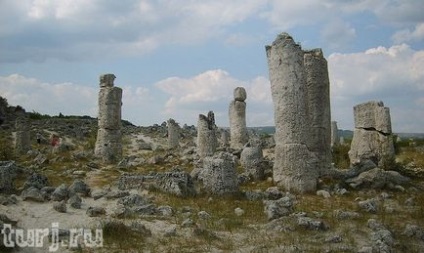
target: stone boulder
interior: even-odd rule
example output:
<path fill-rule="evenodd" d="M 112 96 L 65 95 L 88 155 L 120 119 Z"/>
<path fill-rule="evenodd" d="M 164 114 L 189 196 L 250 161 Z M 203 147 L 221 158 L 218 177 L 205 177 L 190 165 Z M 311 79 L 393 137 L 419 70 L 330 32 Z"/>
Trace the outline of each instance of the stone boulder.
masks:
<path fill-rule="evenodd" d="M 14 181 L 18 175 L 19 174 L 23 172 L 23 169 L 16 165 L 14 161 L 0 161 L 0 193 L 11 193 L 15 191 L 16 190 L 15 188 Z"/>
<path fill-rule="evenodd" d="M 245 171 L 246 174 L 250 176 L 255 180 L 263 180 L 264 178 L 264 168 L 262 163 L 263 161 L 263 157 L 262 148 L 258 146 L 246 146 L 241 153 L 240 158 L 240 162 Z"/>
<path fill-rule="evenodd" d="M 264 203 L 264 212 L 269 220 L 272 220 L 280 218 L 284 216 L 286 216 L 290 215 L 293 211 L 294 204 L 294 200 L 292 196 L 285 196 L 277 200 L 266 200 L 262 203 Z"/>
<path fill-rule="evenodd" d="M 392 188 L 397 185 L 402 185 L 407 183 L 411 180 L 407 177 L 403 176 L 399 173 L 395 171 L 385 171 L 379 168 L 375 168 L 368 171 L 363 172 L 357 176 L 353 178 L 347 179 L 346 182 L 353 188 L 362 188 L 381 189 L 385 187 L 389 187 Z"/>
<path fill-rule="evenodd" d="M 205 189 L 208 193 L 216 195 L 221 195 L 234 194 L 239 192 L 237 175 L 234 158 L 231 153 L 220 152 L 212 157 L 208 157 L 204 158 L 203 164 L 203 168 L 201 172 L 201 179 L 203 183 Z"/>

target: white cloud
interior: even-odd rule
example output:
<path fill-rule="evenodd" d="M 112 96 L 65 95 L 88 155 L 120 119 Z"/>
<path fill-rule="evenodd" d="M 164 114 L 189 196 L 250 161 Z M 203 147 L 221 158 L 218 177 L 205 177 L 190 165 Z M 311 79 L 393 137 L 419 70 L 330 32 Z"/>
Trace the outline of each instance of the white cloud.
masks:
<path fill-rule="evenodd" d="M 415 41 L 424 41 L 424 23 L 419 23 L 418 25 L 417 23 L 413 30 L 407 29 L 401 30 L 397 32 L 392 36 L 392 40 L 397 44 L 406 42 Z"/>
<path fill-rule="evenodd" d="M 170 96 L 166 103 L 163 113 L 178 120 L 188 122 L 195 122 L 197 118 L 198 114 L 213 110 L 216 116 L 218 125 L 228 125 L 228 107 L 230 102 L 233 98 L 233 90 L 237 87 L 243 87 L 247 90 L 248 97 L 246 101 L 248 110 L 247 115 L 247 121 L 252 125 L 263 125 L 265 121 L 268 123 L 272 122 L 272 111 L 270 110 L 272 102 L 271 99 L 269 82 L 267 78 L 261 76 L 249 81 L 245 81 L 239 80 L 231 76 L 228 72 L 219 69 L 217 70 L 210 70 L 189 78 L 171 77 L 156 83 L 155 86 Z M 249 118 L 252 114 L 253 118 Z"/>
<path fill-rule="evenodd" d="M 352 107 L 357 104 L 371 100 L 382 100 L 387 106 L 391 107 L 393 127 L 394 131 L 408 131 L 412 129 L 416 131 L 423 131 L 418 129 L 424 125 L 424 119 L 420 118 L 420 113 L 414 100 L 419 100 L 423 98 L 424 82 L 424 72 L 421 71 L 424 67 L 424 51 L 415 51 L 405 44 L 387 48 L 383 47 L 373 48 L 364 52 L 348 54 L 333 54 L 329 56 L 329 71 L 331 83 L 331 91 L 333 119 L 337 121 L 345 128 L 353 128 L 353 122 Z"/>

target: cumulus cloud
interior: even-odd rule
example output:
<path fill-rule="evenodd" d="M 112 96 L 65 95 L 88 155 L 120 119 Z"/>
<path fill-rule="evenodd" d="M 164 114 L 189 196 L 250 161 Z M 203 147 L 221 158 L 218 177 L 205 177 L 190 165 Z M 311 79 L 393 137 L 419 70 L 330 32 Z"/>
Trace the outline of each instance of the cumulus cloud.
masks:
<path fill-rule="evenodd" d="M 352 107 L 357 104 L 371 100 L 383 100 L 384 103 L 391 108 L 392 115 L 393 130 L 399 132 L 415 130 L 416 131 L 422 131 L 419 127 L 424 125 L 424 120 L 420 116 L 422 109 L 418 108 L 414 101 L 421 101 L 424 97 L 424 74 L 421 69 L 424 64 L 424 51 L 415 51 L 405 44 L 389 47 L 388 48 L 382 47 L 373 48 L 360 53 L 344 54 L 333 54 L 328 57 L 331 85 L 332 111 L 334 120 L 340 121 L 342 127 L 351 129 L 353 125 Z"/>
<path fill-rule="evenodd" d="M 398 44 L 406 42 L 415 41 L 424 41 L 424 23 L 420 23 L 415 26 L 413 30 L 407 29 L 401 30 L 397 32 L 392 36 L 392 40 L 396 43 Z"/>
<path fill-rule="evenodd" d="M 233 98 L 233 90 L 237 87 L 244 87 L 248 95 L 247 103 L 248 107 L 248 123 L 255 125 L 272 124 L 271 97 L 269 83 L 267 78 L 260 76 L 248 81 L 239 80 L 233 77 L 228 72 L 218 69 L 216 70 L 210 70 L 189 78 L 173 77 L 163 80 L 155 84 L 156 87 L 169 95 L 163 113 L 168 116 L 187 122 L 196 122 L 197 115 L 201 113 L 206 113 L 210 110 L 214 111 L 219 125 L 228 125 L 228 107 L 230 102 Z"/>

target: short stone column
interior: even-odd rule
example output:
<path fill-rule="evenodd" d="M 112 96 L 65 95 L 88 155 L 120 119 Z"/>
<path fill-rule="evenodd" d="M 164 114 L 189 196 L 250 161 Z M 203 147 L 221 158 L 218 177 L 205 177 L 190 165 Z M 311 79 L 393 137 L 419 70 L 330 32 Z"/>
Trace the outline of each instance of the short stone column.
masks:
<path fill-rule="evenodd" d="M 24 109 L 19 109 L 16 111 L 17 117 L 15 123 L 15 127 L 16 131 L 14 137 L 15 150 L 16 154 L 21 155 L 26 154 L 30 149 L 31 151 L 30 130 L 29 120 L 26 114 Z"/>
<path fill-rule="evenodd" d="M 388 107 L 385 107 L 383 101 L 371 101 L 354 106 L 354 118 L 355 126 L 354 133 L 349 153 L 349 157 L 352 164 L 360 163 L 365 160 L 371 160 L 378 166 L 385 162 L 393 159 L 395 154 L 393 140 L 391 122 L 390 111 Z"/>
<path fill-rule="evenodd" d="M 212 156 L 215 152 L 218 146 L 216 133 L 217 129 L 215 123 L 214 114 L 211 110 L 207 116 L 200 114 L 199 117 L 197 127 L 197 152 L 201 159 L 207 156 Z"/>
<path fill-rule="evenodd" d="M 243 87 L 237 87 L 234 91 L 234 100 L 230 102 L 229 111 L 230 133 L 230 147 L 234 149 L 242 149 L 244 145 L 248 142 L 248 135 L 246 125 L 246 103 L 245 101 L 247 97 L 247 93 Z"/>
<path fill-rule="evenodd" d="M 214 195 L 230 195 L 238 193 L 239 191 L 237 176 L 236 165 L 235 161 L 233 158 L 232 154 L 224 152 L 220 152 L 215 155 L 210 157 L 206 157 L 203 161 L 203 165 L 202 178 L 204 187 L 207 192 Z"/>
<path fill-rule="evenodd" d="M 168 148 L 171 149 L 176 149 L 180 146 L 179 145 L 180 128 L 177 122 L 173 119 L 169 119 L 167 122 L 168 138 Z"/>
<path fill-rule="evenodd" d="M 103 162 L 110 163 L 116 162 L 120 160 L 122 156 L 122 146 L 121 123 L 122 92 L 122 89 L 118 87 L 114 87 L 114 83 L 115 75 L 111 74 L 105 74 L 100 76 L 100 87 L 98 105 L 99 109 L 98 118 L 98 129 L 97 138 L 95 146 L 95 155 L 103 160 Z"/>
<path fill-rule="evenodd" d="M 263 180 L 264 178 L 263 155 L 262 147 L 259 142 L 249 142 L 243 149 L 240 156 L 240 162 L 245 171 L 246 174 L 253 178 L 253 180 Z"/>

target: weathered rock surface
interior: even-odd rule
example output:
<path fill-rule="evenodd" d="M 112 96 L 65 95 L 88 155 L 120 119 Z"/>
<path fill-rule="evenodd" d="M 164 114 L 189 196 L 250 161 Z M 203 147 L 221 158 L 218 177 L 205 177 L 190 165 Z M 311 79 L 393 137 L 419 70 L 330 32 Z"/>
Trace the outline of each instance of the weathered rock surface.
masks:
<path fill-rule="evenodd" d="M 51 196 L 51 199 L 54 201 L 60 201 L 68 199 L 69 193 L 67 186 L 65 184 L 61 184 L 61 185 L 57 187 L 54 191 Z"/>
<path fill-rule="evenodd" d="M 196 191 L 194 185 L 194 183 L 190 175 L 186 172 L 173 171 L 171 172 L 160 173 L 156 175 L 156 186 L 164 192 L 178 196 L 185 197 L 192 196 L 196 195 Z"/>
<path fill-rule="evenodd" d="M 339 138 L 337 122 L 336 121 L 332 121 L 331 124 L 331 147 L 334 147 L 339 145 L 340 143 L 340 138 Z"/>
<path fill-rule="evenodd" d="M 389 108 L 385 107 L 382 101 L 371 101 L 362 104 L 356 105 L 354 109 L 355 128 L 350 150 L 349 153 L 349 157 L 352 164 L 358 163 L 364 160 L 372 160 L 376 165 L 380 165 L 385 161 L 393 159 L 394 155 L 394 149 Z"/>
<path fill-rule="evenodd" d="M 281 217 L 290 215 L 293 211 L 294 203 L 294 199 L 290 196 L 285 196 L 277 200 L 265 200 L 264 203 L 264 212 L 269 220 L 277 219 Z"/>
<path fill-rule="evenodd" d="M 234 149 L 241 149 L 248 141 L 248 135 L 246 125 L 246 103 L 245 101 L 247 97 L 246 90 L 242 87 L 237 87 L 234 91 L 234 100 L 230 102 L 229 111 L 230 133 L 230 147 Z"/>
<path fill-rule="evenodd" d="M 255 180 L 263 180 L 264 178 L 263 156 L 262 148 L 258 145 L 254 146 L 248 146 L 244 147 L 242 152 L 241 153 L 240 158 L 240 162 L 244 169 L 246 174 L 250 176 Z"/>
<path fill-rule="evenodd" d="M 40 190 L 40 189 L 37 188 L 32 186 L 22 191 L 21 196 L 24 201 L 28 200 L 31 201 L 40 202 L 44 202 L 44 198 Z"/>
<path fill-rule="evenodd" d="M 212 157 L 208 157 L 204 158 L 203 164 L 203 168 L 201 174 L 201 178 L 203 182 L 204 187 L 207 192 L 216 195 L 221 195 L 234 194 L 239 192 L 236 169 L 235 164 L 233 157 L 230 153 L 220 152 Z"/>
<path fill-rule="evenodd" d="M 16 129 L 14 141 L 15 147 L 15 151 L 16 153 L 21 155 L 26 154 L 30 149 L 31 151 L 30 131 L 29 126 L 30 126 L 28 117 L 25 113 L 25 110 L 21 109 L 23 110 L 17 113 L 18 115 L 15 124 L 15 129 Z"/>
<path fill-rule="evenodd" d="M 72 196 L 76 194 L 80 196 L 87 197 L 89 197 L 91 192 L 91 190 L 89 186 L 83 181 L 79 179 L 77 179 L 70 185 L 68 189 L 69 193 L 69 196 Z"/>
<path fill-rule="evenodd" d="M 207 156 L 212 156 L 216 150 L 218 145 L 216 133 L 217 129 L 215 122 L 214 115 L 212 111 L 210 111 L 207 116 L 200 114 L 199 116 L 197 128 L 198 133 L 197 140 L 197 152 L 200 157 L 203 158 Z"/>
<path fill-rule="evenodd" d="M 368 171 L 363 172 L 359 175 L 353 178 L 346 180 L 347 183 L 353 188 L 362 188 L 381 189 L 387 187 L 393 188 L 397 185 L 402 185 L 407 183 L 411 180 L 407 177 L 403 176 L 399 173 L 395 171 L 385 171 L 379 168 L 375 168 Z"/>
<path fill-rule="evenodd" d="M 66 203 L 65 201 L 61 201 L 59 202 L 55 202 L 53 205 L 53 209 L 57 211 L 62 213 L 66 213 L 67 212 L 67 208 Z"/>
<path fill-rule="evenodd" d="M 98 123 L 98 128 L 99 126 L 95 148 L 95 155 L 100 158 L 105 162 L 118 162 L 122 156 L 121 117 L 122 95 L 122 89 L 118 87 L 114 87 L 114 83 L 115 76 L 112 74 L 106 74 L 101 76 L 100 77 L 100 88 L 98 104 L 99 108 Z"/>
<path fill-rule="evenodd" d="M 180 128 L 178 124 L 174 119 L 170 119 L 167 121 L 168 133 L 168 148 L 171 149 L 175 149 L 179 147 L 179 137 L 180 135 L 179 130 Z"/>
<path fill-rule="evenodd" d="M 16 179 L 17 175 L 23 171 L 23 169 L 16 165 L 14 161 L 0 161 L 0 192 L 3 193 L 11 193 L 16 190 L 15 189 L 14 180 Z"/>
<path fill-rule="evenodd" d="M 272 44 L 266 47 L 274 108 L 274 115 L 276 127 L 275 139 L 276 143 L 273 177 L 275 182 L 289 190 L 303 192 L 316 191 L 317 177 L 330 167 L 331 158 L 330 145 L 331 137 L 330 120 L 329 87 L 327 64 L 320 49 L 309 51 L 303 51 L 299 45 L 295 43 L 290 35 L 282 32 Z"/>
<path fill-rule="evenodd" d="M 90 217 L 97 217 L 103 215 L 107 214 L 106 213 L 106 212 L 105 208 L 101 207 L 89 207 L 86 212 L 86 214 Z"/>

